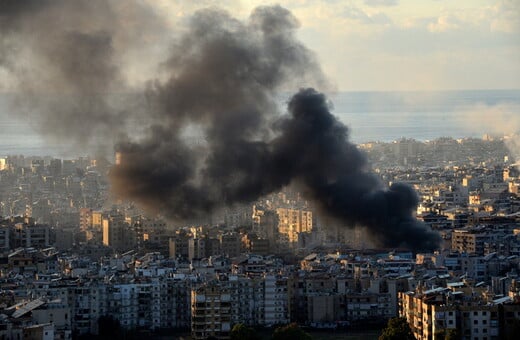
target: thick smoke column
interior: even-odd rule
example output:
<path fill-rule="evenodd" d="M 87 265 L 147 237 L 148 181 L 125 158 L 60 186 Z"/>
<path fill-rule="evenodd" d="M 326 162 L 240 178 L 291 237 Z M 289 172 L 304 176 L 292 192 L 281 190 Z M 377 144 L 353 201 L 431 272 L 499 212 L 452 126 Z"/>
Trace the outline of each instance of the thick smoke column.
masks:
<path fill-rule="evenodd" d="M 406 246 L 418 250 L 432 250 L 438 246 L 439 238 L 416 220 L 412 214 L 418 203 L 417 196 L 411 188 L 403 185 L 395 185 L 386 190 L 377 177 L 368 171 L 365 157 L 348 139 L 348 129 L 330 113 L 325 96 L 312 89 L 300 90 L 289 102 L 289 115 L 280 119 L 272 114 L 276 112 L 275 93 L 286 83 L 299 75 L 320 76 L 320 71 L 311 53 L 293 38 L 297 21 L 288 11 L 280 7 L 263 7 L 254 11 L 248 24 L 243 24 L 222 12 L 208 11 L 199 12 L 192 21 L 190 31 L 178 45 L 168 64 L 172 76 L 164 83 L 151 90 L 150 98 L 163 125 L 154 127 L 147 140 L 120 144 L 121 164 L 113 169 L 111 176 L 115 191 L 125 197 L 132 198 L 159 212 L 168 212 L 172 218 L 187 219 L 209 212 L 223 205 L 254 200 L 292 183 L 299 185 L 307 196 L 318 203 L 326 213 L 344 222 L 366 225 L 378 244 L 389 246 Z M 183 143 L 182 130 L 194 124 L 206 139 L 200 149 Z"/>
<path fill-rule="evenodd" d="M 224 204 L 254 200 L 289 183 L 292 177 L 269 175 L 272 151 L 268 142 L 273 136 L 271 124 L 276 117 L 278 106 L 275 94 L 291 81 L 307 82 L 306 77 L 321 80 L 321 72 L 312 53 L 293 37 L 299 23 L 289 11 L 277 6 L 257 8 L 252 14 L 248 23 L 243 23 L 218 10 L 204 10 L 197 13 L 191 21 L 188 32 L 179 40 L 164 68 L 171 76 L 163 83 L 159 83 L 149 90 L 150 110 L 160 125 L 154 125 L 144 141 L 121 143 L 118 147 L 122 162 L 112 173 L 112 184 L 116 193 L 139 201 L 151 209 L 169 214 L 171 218 L 186 219 L 205 214 Z M 194 146 L 185 142 L 184 134 L 188 127 L 197 131 L 195 138 L 205 139 Z"/>
<path fill-rule="evenodd" d="M 270 143 L 273 157 L 273 168 L 276 172 L 289 176 L 303 185 L 306 195 L 319 204 L 325 212 L 343 221 L 366 226 L 377 243 L 388 246 L 395 247 L 403 245 L 416 250 L 431 250 L 437 248 L 440 240 L 437 234 L 427 229 L 411 215 L 418 205 L 418 197 L 411 187 L 401 184 L 394 184 L 388 190 L 383 186 L 377 176 L 367 171 L 366 157 L 348 140 L 348 129 L 330 113 L 324 95 L 308 88 L 294 95 L 289 104 L 290 116 L 282 121 L 280 128 L 281 135 Z"/>
<path fill-rule="evenodd" d="M 290 88 L 324 84 L 324 78 L 313 54 L 294 37 L 299 23 L 290 12 L 279 6 L 256 8 L 247 22 L 239 21 L 223 11 L 212 9 L 196 12 L 186 32 L 176 41 L 167 60 L 161 64 L 162 75 L 148 85 L 146 111 L 136 111 L 126 103 L 114 105 L 111 93 L 129 90 L 125 82 L 124 55 L 141 42 L 130 39 L 136 31 L 129 30 L 121 16 L 121 2 L 108 0 L 88 1 L 9 1 L 0 3 L 0 43 L 4 48 L 0 54 L 0 66 L 9 69 L 19 82 L 20 106 L 37 124 L 42 133 L 76 141 L 78 145 L 109 144 L 116 140 L 121 162 L 112 169 L 110 176 L 113 190 L 119 196 L 136 201 L 149 210 L 177 219 L 186 220 L 207 214 L 226 205 L 251 201 L 291 184 L 298 185 L 307 197 L 317 202 L 324 212 L 349 225 L 356 224 L 367 226 L 378 243 L 387 246 L 407 246 L 416 250 L 432 250 L 438 246 L 439 237 L 414 220 L 412 213 L 417 204 L 417 197 L 411 188 L 399 184 L 386 189 L 374 174 L 369 172 L 364 155 L 348 139 L 348 129 L 331 114 L 325 96 L 310 88 L 301 90 L 290 99 L 287 116 L 278 115 L 277 94 Z M 135 116 L 147 126 L 145 137 L 131 135 L 125 122 Z M 152 21 L 146 11 L 136 10 L 133 22 L 139 22 L 144 30 Z M 31 70 L 20 68 L 16 61 L 19 54 L 30 58 Z M 43 88 L 54 94 L 67 94 L 65 100 L 51 96 L 38 97 Z"/>

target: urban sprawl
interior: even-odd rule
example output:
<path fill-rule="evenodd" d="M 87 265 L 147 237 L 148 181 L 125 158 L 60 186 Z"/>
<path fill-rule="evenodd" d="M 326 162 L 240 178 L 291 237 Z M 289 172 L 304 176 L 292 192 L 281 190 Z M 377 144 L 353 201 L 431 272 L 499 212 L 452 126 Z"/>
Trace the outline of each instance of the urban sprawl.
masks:
<path fill-rule="evenodd" d="M 380 248 L 361 225 L 344 225 L 322 214 L 293 187 L 252 202 L 225 208 L 204 219 L 196 218 L 184 224 L 144 212 L 136 205 L 111 196 L 108 175 L 113 162 L 102 158 L 59 159 L 50 157 L 7 156 L 0 159 L 0 339 L 69 339 L 99 335 L 114 327 L 146 336 L 183 334 L 194 339 L 229 339 L 234 326 L 240 324 L 257 329 L 266 329 L 292 323 L 311 329 L 327 329 L 345 333 L 367 329 L 381 329 L 390 318 L 404 317 L 416 339 L 443 339 L 455 334 L 461 339 L 503 339 L 520 329 L 520 284 L 518 280 L 520 261 L 520 174 L 507 145 L 507 138 L 460 139 L 444 138 L 425 142 L 407 139 L 386 143 L 378 142 L 361 144 L 373 169 L 386 184 L 404 182 L 416 189 L 419 199 L 416 217 L 442 236 L 442 247 L 431 253 L 415 253 L 405 248 Z"/>

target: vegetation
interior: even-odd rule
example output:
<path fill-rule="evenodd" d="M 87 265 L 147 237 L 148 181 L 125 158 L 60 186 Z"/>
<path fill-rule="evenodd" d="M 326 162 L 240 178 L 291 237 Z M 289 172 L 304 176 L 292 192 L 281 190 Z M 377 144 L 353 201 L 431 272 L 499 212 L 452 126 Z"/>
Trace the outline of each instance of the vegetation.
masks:
<path fill-rule="evenodd" d="M 449 329 L 437 331 L 434 336 L 435 339 L 454 340 L 461 340 L 461 335 L 459 330 L 455 328 L 456 329 Z"/>
<path fill-rule="evenodd" d="M 296 323 L 292 323 L 287 325 L 278 327 L 273 331 L 272 340 L 312 340 L 312 336 L 307 333 L 300 328 Z"/>
<path fill-rule="evenodd" d="M 245 325 L 241 323 L 239 323 L 235 325 L 234 326 L 230 332 L 230 336 L 231 340 L 260 340 L 260 337 L 256 331 L 252 328 Z"/>
<path fill-rule="evenodd" d="M 389 320 L 387 326 L 379 337 L 379 340 L 414 340 L 415 338 L 407 321 L 406 318 L 401 317 L 397 317 Z"/>

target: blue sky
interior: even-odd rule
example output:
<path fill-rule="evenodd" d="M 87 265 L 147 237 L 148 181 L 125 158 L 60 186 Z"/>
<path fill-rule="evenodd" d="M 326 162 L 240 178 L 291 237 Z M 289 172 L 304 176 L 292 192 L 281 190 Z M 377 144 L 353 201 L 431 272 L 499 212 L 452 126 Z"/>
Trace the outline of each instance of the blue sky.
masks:
<path fill-rule="evenodd" d="M 337 90 L 435 90 L 458 89 L 520 89 L 520 1 L 516 0 L 356 0 L 344 1 L 286 0 L 278 3 L 293 12 L 302 24 L 297 36 L 316 53 L 325 72 Z M 204 1 L 148 0 L 160 15 L 164 16 L 174 32 L 180 28 L 184 21 L 198 8 L 209 6 L 223 7 L 234 15 L 245 20 L 253 8 L 259 5 L 268 5 L 274 2 L 253 0 L 243 1 L 234 0 Z"/>

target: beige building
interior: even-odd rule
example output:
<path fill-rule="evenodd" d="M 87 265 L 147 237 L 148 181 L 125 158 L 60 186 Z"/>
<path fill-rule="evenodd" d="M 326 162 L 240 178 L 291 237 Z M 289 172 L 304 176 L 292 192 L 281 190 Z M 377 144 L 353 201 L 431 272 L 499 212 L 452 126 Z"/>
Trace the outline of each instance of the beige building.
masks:
<path fill-rule="evenodd" d="M 477 254 L 483 254 L 485 242 L 488 242 L 490 239 L 489 235 L 485 232 L 481 232 L 472 230 L 462 229 L 453 230 L 451 237 L 452 241 L 452 250 L 460 253 Z"/>
<path fill-rule="evenodd" d="M 283 235 L 286 235 L 289 243 L 296 243 L 298 240 L 298 234 L 304 232 L 308 232 L 312 231 L 313 224 L 312 221 L 312 211 L 300 209 L 280 208 L 276 210 L 278 217 L 278 232 Z"/>
<path fill-rule="evenodd" d="M 92 228 L 100 230 L 102 229 L 104 215 L 103 212 L 99 211 L 92 211 L 91 214 L 91 218 Z"/>
<path fill-rule="evenodd" d="M 89 208 L 81 208 L 79 213 L 80 221 L 80 230 L 82 231 L 86 231 L 92 229 L 92 224 L 93 226 L 92 219 L 93 210 Z"/>
<path fill-rule="evenodd" d="M 229 339 L 231 327 L 231 296 L 228 289 L 222 286 L 217 282 L 212 281 L 202 285 L 197 288 L 192 290 L 191 294 L 192 336 L 193 339 L 205 339 L 212 336 L 218 339 Z"/>
<path fill-rule="evenodd" d="M 518 319 L 520 315 L 520 304 L 514 302 L 514 298 L 507 297 L 494 300 L 485 297 L 485 288 L 470 288 L 466 287 L 458 289 L 440 287 L 427 290 L 418 289 L 414 292 L 399 293 L 399 315 L 406 318 L 416 339 L 420 340 L 443 339 L 450 333 L 456 333 L 461 338 L 479 340 L 503 339 L 509 331 L 514 319 Z"/>

